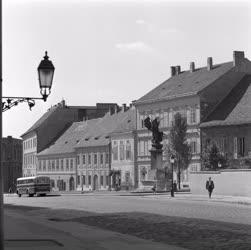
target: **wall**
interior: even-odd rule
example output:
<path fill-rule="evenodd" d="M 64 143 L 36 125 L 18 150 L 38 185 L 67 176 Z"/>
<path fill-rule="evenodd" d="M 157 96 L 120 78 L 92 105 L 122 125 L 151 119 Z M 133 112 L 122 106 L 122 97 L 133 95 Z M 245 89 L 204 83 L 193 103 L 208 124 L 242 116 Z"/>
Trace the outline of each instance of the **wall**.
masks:
<path fill-rule="evenodd" d="M 205 187 L 207 178 L 211 177 L 215 184 L 215 188 L 213 194 L 219 195 L 240 196 L 244 196 L 251 197 L 251 170 L 225 170 L 223 171 L 218 171 L 190 172 L 189 181 L 190 179 L 190 187 L 192 194 L 201 194 L 206 195 L 207 191 Z"/>

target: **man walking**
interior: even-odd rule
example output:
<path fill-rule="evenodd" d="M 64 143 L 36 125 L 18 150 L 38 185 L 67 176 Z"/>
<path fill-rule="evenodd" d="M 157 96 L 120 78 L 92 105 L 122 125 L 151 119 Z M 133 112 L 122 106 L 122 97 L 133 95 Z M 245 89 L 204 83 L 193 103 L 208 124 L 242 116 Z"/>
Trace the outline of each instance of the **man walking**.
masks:
<path fill-rule="evenodd" d="M 208 181 L 207 179 L 206 186 L 206 190 L 207 188 L 209 195 L 209 197 L 210 199 L 214 188 L 214 183 L 211 179 L 211 178 L 210 176 Z"/>

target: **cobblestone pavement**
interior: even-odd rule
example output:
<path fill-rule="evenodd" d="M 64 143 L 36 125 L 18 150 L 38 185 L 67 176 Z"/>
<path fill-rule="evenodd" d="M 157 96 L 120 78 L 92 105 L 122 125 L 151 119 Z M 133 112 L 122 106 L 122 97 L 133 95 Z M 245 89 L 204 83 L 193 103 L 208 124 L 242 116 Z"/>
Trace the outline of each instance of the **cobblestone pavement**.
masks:
<path fill-rule="evenodd" d="M 214 202 L 214 199 L 208 200 L 194 200 L 174 198 L 173 199 L 166 195 L 131 196 L 93 195 L 83 194 L 81 195 L 49 196 L 47 197 L 23 197 L 19 198 L 16 196 L 5 196 L 4 201 L 5 204 L 32 206 L 45 207 L 59 209 L 73 209 L 81 211 L 86 211 L 100 213 L 108 213 L 139 212 L 152 213 L 161 215 L 182 217 L 189 218 L 197 218 L 217 221 L 221 221 L 235 223 L 247 224 L 251 225 L 251 206 L 233 203 Z"/>
<path fill-rule="evenodd" d="M 24 234 L 23 230 L 28 228 L 29 232 L 32 227 L 30 222 L 37 223 L 33 226 L 32 233 L 33 238 L 35 233 L 39 228 L 39 237 L 41 237 L 41 232 L 45 234 L 47 240 L 52 239 L 64 245 L 76 246 L 82 242 L 84 249 L 92 249 L 102 250 L 107 249 L 111 250 L 120 249 L 130 249 L 141 250 L 151 249 L 158 250 L 177 249 L 206 250 L 217 249 L 226 250 L 237 249 L 250 250 L 251 242 L 251 225 L 201 219 L 162 215 L 152 213 L 138 212 L 116 213 L 98 213 L 69 209 L 55 209 L 36 207 L 18 206 L 6 204 L 5 207 L 7 214 L 12 217 L 16 233 L 20 238 L 20 233 L 18 233 L 16 221 L 13 216 L 24 219 L 27 218 L 21 225 L 21 234 Z M 70 249 L 78 249 L 71 246 Z M 11 229 L 10 235 L 13 233 Z"/>

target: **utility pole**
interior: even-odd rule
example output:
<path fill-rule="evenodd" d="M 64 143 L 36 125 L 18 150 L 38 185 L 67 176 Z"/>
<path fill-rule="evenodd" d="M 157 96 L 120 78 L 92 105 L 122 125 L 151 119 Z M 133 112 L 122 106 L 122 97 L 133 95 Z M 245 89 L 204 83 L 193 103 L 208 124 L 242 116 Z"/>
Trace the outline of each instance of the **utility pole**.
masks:
<path fill-rule="evenodd" d="M 3 175 L 2 156 L 2 106 L 0 109 L 0 250 L 4 250 L 4 220 L 3 201 Z M 2 0 L 0 0 L 0 95 L 1 107 L 2 105 Z"/>

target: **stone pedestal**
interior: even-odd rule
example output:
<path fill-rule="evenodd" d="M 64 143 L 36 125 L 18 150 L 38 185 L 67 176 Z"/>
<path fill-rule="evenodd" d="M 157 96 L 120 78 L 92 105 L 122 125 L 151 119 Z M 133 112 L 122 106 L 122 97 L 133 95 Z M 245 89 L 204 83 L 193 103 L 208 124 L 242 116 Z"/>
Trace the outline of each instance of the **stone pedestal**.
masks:
<path fill-rule="evenodd" d="M 154 177 L 154 180 L 156 180 L 156 191 L 165 191 L 166 189 L 166 183 L 165 172 L 163 166 L 163 150 L 161 149 L 152 148 L 150 151 L 151 155 L 151 175 L 155 176 Z"/>

